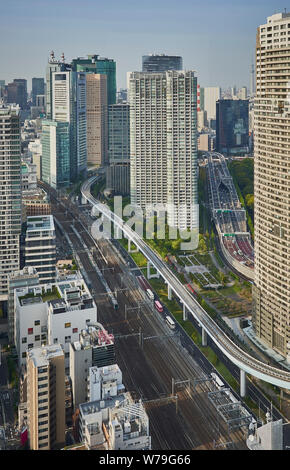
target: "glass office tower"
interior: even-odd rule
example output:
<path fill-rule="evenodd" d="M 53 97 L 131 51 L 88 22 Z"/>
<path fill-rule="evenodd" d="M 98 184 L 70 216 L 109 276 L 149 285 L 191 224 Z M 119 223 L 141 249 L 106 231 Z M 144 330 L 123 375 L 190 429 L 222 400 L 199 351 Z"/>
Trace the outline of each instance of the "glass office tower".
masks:
<path fill-rule="evenodd" d="M 73 59 L 71 65 L 73 71 L 81 72 L 85 72 L 97 74 L 105 74 L 107 77 L 107 87 L 108 105 L 115 104 L 116 102 L 116 63 L 113 59 L 103 58 L 98 55 L 88 55 L 87 58 L 81 58 Z"/>
<path fill-rule="evenodd" d="M 232 100 L 229 99 L 225 100 L 219 100 L 216 104 L 216 150 L 221 153 L 227 155 L 242 155 L 248 153 L 249 149 L 249 104 L 248 100 Z"/>
<path fill-rule="evenodd" d="M 48 120 L 42 120 L 42 135 L 41 139 L 42 147 L 42 179 L 51 186 L 56 189 L 63 187 L 68 186 L 70 182 L 70 139 L 69 122 L 59 122 Z"/>

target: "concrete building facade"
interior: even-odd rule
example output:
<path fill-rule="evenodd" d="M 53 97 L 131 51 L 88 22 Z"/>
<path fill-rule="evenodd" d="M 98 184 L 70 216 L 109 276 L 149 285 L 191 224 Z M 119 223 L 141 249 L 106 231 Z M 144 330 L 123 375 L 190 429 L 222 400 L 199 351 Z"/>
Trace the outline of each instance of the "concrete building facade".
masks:
<path fill-rule="evenodd" d="M 259 338 L 290 361 L 290 273 L 289 269 L 290 251 L 290 138 L 290 111 L 288 98 L 290 91 L 289 75 L 290 71 L 290 13 L 278 13 L 267 18 L 267 22 L 258 27 L 256 45 L 256 94 L 254 106 L 254 187 L 255 205 L 254 209 L 255 227 L 255 285 L 253 289 L 254 299 L 254 313 L 253 317 L 255 332 Z"/>
<path fill-rule="evenodd" d="M 171 71 L 160 73 L 131 72 L 129 81 L 130 109 L 130 168 L 131 203 L 142 208 L 143 211 L 149 210 L 152 205 L 160 204 L 167 208 L 169 225 L 183 229 L 188 228 L 192 229 L 198 227 L 198 216 L 196 212 L 197 196 L 197 80 L 193 71 Z"/>
<path fill-rule="evenodd" d="M 25 240 L 25 265 L 34 267 L 38 273 L 40 282 L 41 284 L 55 281 L 56 277 L 56 237 L 53 216 L 51 215 L 33 216 L 27 217 L 27 226 Z"/>
<path fill-rule="evenodd" d="M 65 381 L 64 354 L 62 348 L 59 344 L 30 349 L 27 353 L 27 419 L 29 442 L 30 450 L 48 450 L 57 449 L 63 446 L 65 441 Z"/>

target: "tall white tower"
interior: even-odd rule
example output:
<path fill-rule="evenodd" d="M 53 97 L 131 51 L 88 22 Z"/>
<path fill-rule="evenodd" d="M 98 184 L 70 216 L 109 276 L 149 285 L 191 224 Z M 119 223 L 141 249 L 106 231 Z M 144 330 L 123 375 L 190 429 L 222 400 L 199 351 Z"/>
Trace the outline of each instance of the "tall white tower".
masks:
<path fill-rule="evenodd" d="M 258 27 L 256 47 L 256 93 L 254 109 L 255 117 L 254 126 L 255 135 L 254 146 L 255 246 L 255 285 L 253 290 L 254 296 L 254 313 L 253 318 L 256 334 L 272 348 L 290 360 L 290 202 L 290 108 L 289 104 L 290 90 L 290 13 L 278 13 L 267 18 L 267 23 Z"/>
<path fill-rule="evenodd" d="M 131 203 L 139 206 L 144 210 L 155 204 L 168 205 L 169 225 L 182 229 L 198 227 L 198 215 L 195 211 L 197 203 L 197 79 L 192 71 L 168 71 L 159 73 L 131 72 L 129 82 L 130 125 L 131 191 Z"/>

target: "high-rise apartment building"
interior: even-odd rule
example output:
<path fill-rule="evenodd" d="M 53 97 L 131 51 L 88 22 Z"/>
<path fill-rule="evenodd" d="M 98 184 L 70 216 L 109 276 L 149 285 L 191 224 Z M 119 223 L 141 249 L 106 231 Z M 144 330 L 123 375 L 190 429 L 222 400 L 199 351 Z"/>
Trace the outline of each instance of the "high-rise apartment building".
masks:
<path fill-rule="evenodd" d="M 107 146 L 108 140 L 108 117 L 107 94 L 107 76 L 104 74 L 86 73 L 86 78 L 87 127 L 87 160 L 89 166 L 102 166 L 108 164 L 108 150 Z"/>
<path fill-rule="evenodd" d="M 226 155 L 242 155 L 249 152 L 249 101 L 244 99 L 226 99 L 217 101 L 216 106 L 216 149 L 217 151 Z"/>
<path fill-rule="evenodd" d="M 32 98 L 32 102 L 33 106 L 37 106 L 36 99 L 37 95 L 44 95 L 45 91 L 44 78 L 32 78 L 32 92 L 31 94 Z"/>
<path fill-rule="evenodd" d="M 65 439 L 65 378 L 64 353 L 59 343 L 31 349 L 27 353 L 27 418 L 29 445 L 31 450 L 48 450 L 57 449 L 64 445 Z"/>
<path fill-rule="evenodd" d="M 181 229 L 198 227 L 198 216 L 196 212 L 197 196 L 197 80 L 193 71 L 169 71 L 161 73 L 132 72 L 129 79 L 130 113 L 130 165 L 131 203 L 140 207 L 144 211 L 153 205 L 160 204 L 167 207 L 169 225 Z"/>
<path fill-rule="evenodd" d="M 183 70 L 183 61 L 181 56 L 171 56 L 163 54 L 151 54 L 142 56 L 142 72 L 162 72 L 170 70 Z"/>
<path fill-rule="evenodd" d="M 255 332 L 266 344 L 284 356 L 290 361 L 290 273 L 289 269 L 290 251 L 290 149 L 289 145 L 290 137 L 290 111 L 289 102 L 290 84 L 289 80 L 290 70 L 290 13 L 277 13 L 267 18 L 267 23 L 259 26 L 257 30 L 256 49 L 256 95 L 254 107 L 254 130 L 255 134 L 254 147 L 254 187 L 255 205 L 254 209 L 255 227 L 255 284 L 253 289 L 254 299 L 254 313 L 253 317 Z"/>
<path fill-rule="evenodd" d="M 8 294 L 8 274 L 19 269 L 19 262 L 20 258 L 19 249 L 19 241 L 21 229 L 21 157 L 20 136 L 19 107 L 0 105 L 0 132 L 1 136 L 0 143 L 0 209 L 1 213 L 0 222 L 0 300 L 7 300 Z"/>

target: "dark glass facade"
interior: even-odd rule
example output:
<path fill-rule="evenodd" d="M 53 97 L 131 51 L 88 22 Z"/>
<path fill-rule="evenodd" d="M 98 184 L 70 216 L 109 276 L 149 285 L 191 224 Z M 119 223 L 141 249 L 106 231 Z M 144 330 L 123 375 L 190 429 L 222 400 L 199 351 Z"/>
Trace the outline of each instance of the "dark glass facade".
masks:
<path fill-rule="evenodd" d="M 248 153 L 249 149 L 249 104 L 248 100 L 233 100 L 228 99 L 216 101 L 216 150 L 225 155 L 242 155 Z"/>
<path fill-rule="evenodd" d="M 142 56 L 142 72 L 162 72 L 170 70 L 183 70 L 183 62 L 181 56 L 170 56 L 163 54 L 157 55 L 154 54 L 150 55 L 146 55 Z"/>
<path fill-rule="evenodd" d="M 39 95 L 44 95 L 45 91 L 44 82 L 44 78 L 32 78 L 32 95 L 31 93 L 32 98 L 32 102 L 33 106 L 36 106 L 36 96 Z"/>

